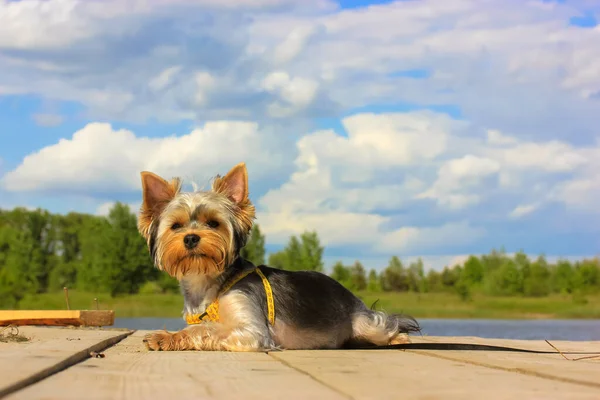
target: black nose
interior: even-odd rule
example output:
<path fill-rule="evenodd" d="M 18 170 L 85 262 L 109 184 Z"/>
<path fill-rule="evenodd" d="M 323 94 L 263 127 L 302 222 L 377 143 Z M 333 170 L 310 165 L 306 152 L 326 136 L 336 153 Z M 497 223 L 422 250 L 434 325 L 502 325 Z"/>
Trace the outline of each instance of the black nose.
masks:
<path fill-rule="evenodd" d="M 191 249 L 195 248 L 198 244 L 200 240 L 200 236 L 199 236 L 195 234 L 189 234 L 185 236 L 183 240 L 186 248 Z"/>

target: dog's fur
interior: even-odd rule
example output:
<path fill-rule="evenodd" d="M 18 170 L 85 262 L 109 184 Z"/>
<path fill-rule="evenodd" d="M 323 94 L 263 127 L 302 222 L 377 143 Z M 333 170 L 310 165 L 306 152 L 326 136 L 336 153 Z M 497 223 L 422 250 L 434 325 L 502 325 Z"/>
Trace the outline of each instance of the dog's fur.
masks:
<path fill-rule="evenodd" d="M 408 333 L 419 331 L 419 325 L 412 317 L 388 314 L 368 309 L 365 304 L 335 280 L 324 274 L 312 271 L 293 272 L 260 266 L 273 290 L 276 320 L 272 326 L 267 319 L 267 299 L 261 278 L 255 272 L 248 275 L 219 297 L 220 322 L 204 321 L 174 333 L 159 331 L 145 336 L 144 341 L 149 350 L 195 350 L 266 351 L 276 349 L 327 349 L 408 343 Z M 239 273 L 255 266 L 240 256 L 240 250 L 246 245 L 255 215 L 255 209 L 248 197 L 248 179 L 245 164 L 236 165 L 225 177 L 216 176 L 211 190 L 181 193 L 181 180 L 175 179 L 169 182 L 150 172 L 142 172 L 143 201 L 138 220 L 139 230 L 146 240 L 156 266 L 179 280 L 184 298 L 184 312 L 192 314 L 202 313 L 216 298 L 220 288 Z"/>

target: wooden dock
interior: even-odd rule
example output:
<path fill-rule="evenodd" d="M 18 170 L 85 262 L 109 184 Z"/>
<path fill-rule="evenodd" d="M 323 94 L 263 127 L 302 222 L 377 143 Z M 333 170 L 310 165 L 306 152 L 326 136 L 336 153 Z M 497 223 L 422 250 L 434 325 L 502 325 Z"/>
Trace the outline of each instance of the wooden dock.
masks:
<path fill-rule="evenodd" d="M 415 337 L 413 343 L 467 343 L 500 346 L 554 353 L 529 353 L 505 351 L 429 349 L 382 350 L 285 351 L 265 353 L 186 352 L 148 352 L 142 344 L 142 337 L 147 332 L 109 329 L 38 327 L 19 327 L 20 333 L 28 337 L 29 341 L 0 343 L 0 398 L 15 400 L 42 399 L 242 399 L 427 399 L 541 399 L 600 399 L 600 342 L 550 342 L 564 354 L 557 353 L 545 341 L 519 341 L 473 338 Z"/>

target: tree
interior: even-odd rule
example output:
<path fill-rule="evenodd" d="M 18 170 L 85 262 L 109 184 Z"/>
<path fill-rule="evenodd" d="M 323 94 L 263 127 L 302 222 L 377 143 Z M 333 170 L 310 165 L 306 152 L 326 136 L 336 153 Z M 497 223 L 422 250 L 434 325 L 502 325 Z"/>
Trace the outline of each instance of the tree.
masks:
<path fill-rule="evenodd" d="M 268 265 L 273 268 L 282 269 L 286 269 L 287 263 L 287 254 L 283 251 L 279 251 L 281 252 L 271 253 L 268 258 Z"/>
<path fill-rule="evenodd" d="M 117 202 L 111 209 L 107 218 L 91 221 L 87 228 L 87 233 L 82 239 L 82 252 L 88 254 L 84 259 L 79 272 L 81 285 L 88 290 L 109 292 L 113 296 L 120 294 L 135 293 L 143 283 L 149 280 L 156 280 L 158 272 L 152 265 L 145 241 L 137 231 L 137 223 L 135 215 L 131 213 L 128 206 Z"/>
<path fill-rule="evenodd" d="M 569 294 L 573 292 L 574 286 L 574 279 L 575 275 L 573 267 L 569 261 L 565 260 L 559 260 L 556 266 L 552 269 L 552 273 L 551 278 L 553 291 L 565 294 Z"/>
<path fill-rule="evenodd" d="M 438 272 L 432 269 L 430 269 L 428 273 L 426 278 L 427 286 L 428 291 L 434 292 L 438 292 L 443 290 L 442 278 L 441 273 Z"/>
<path fill-rule="evenodd" d="M 441 274 L 441 284 L 445 289 L 449 289 L 453 288 L 458 281 L 462 273 L 462 268 L 456 264 L 452 269 L 447 266 L 445 266 Z"/>
<path fill-rule="evenodd" d="M 284 248 L 285 260 L 285 265 L 284 269 L 294 271 L 304 270 L 305 266 L 303 258 L 303 252 L 302 247 L 300 242 L 296 236 L 291 236 L 287 246 Z"/>
<path fill-rule="evenodd" d="M 410 263 L 407 273 L 407 278 L 408 282 L 409 290 L 415 292 L 425 292 L 424 279 L 424 267 L 421 257 L 416 262 Z"/>
<path fill-rule="evenodd" d="M 332 269 L 331 277 L 343 285 L 349 288 L 351 277 L 351 272 L 349 268 L 345 267 L 341 261 L 337 261 L 334 265 Z"/>
<path fill-rule="evenodd" d="M 357 260 L 351 268 L 350 273 L 351 286 L 352 290 L 361 291 L 367 289 L 367 282 L 366 271 L 363 265 Z"/>
<path fill-rule="evenodd" d="M 322 272 L 323 268 L 322 256 L 324 249 L 320 244 L 320 242 L 317 233 L 313 231 L 314 232 L 306 232 L 301 235 L 301 261 L 303 269 Z M 291 253 L 289 257 L 292 257 Z"/>
<path fill-rule="evenodd" d="M 252 228 L 248 242 L 241 250 L 241 256 L 256 265 L 261 265 L 265 263 L 265 237 L 260 230 L 259 225 L 255 224 Z"/>
<path fill-rule="evenodd" d="M 291 236 L 287 245 L 281 252 L 272 254 L 269 258 L 269 264 L 274 267 L 293 271 L 307 270 L 322 271 L 323 269 L 322 255 L 324 249 L 320 244 L 316 232 L 305 232 L 300 236 L 300 240 L 295 236 Z"/>
<path fill-rule="evenodd" d="M 93 217 L 85 214 L 75 213 L 70 213 L 64 216 L 59 215 L 56 219 L 58 246 L 60 254 L 59 259 L 56 266 L 51 273 L 49 287 L 52 290 L 58 290 L 64 287 L 73 287 L 76 283 L 78 266 L 81 261 L 81 236 L 83 232 L 85 221 Z"/>
<path fill-rule="evenodd" d="M 384 270 L 381 276 L 381 285 L 384 291 L 407 291 L 409 288 L 407 273 L 400 260 L 397 256 L 393 256 L 390 260 L 388 267 Z"/>
<path fill-rule="evenodd" d="M 523 281 L 521 272 L 514 261 L 507 258 L 501 267 L 492 271 L 485 283 L 486 283 L 486 293 L 493 295 L 513 296 L 522 293 Z"/>
<path fill-rule="evenodd" d="M 379 277 L 377 273 L 374 269 L 371 269 L 368 276 L 367 290 L 370 292 L 380 292 L 381 290 L 381 282 Z"/>
<path fill-rule="evenodd" d="M 589 292 L 600 289 L 600 260 L 597 258 L 589 260 L 583 260 L 575 263 L 575 268 L 574 285 L 575 289 L 583 293 Z"/>
<path fill-rule="evenodd" d="M 471 255 L 464 264 L 462 275 L 464 282 L 469 285 L 476 285 L 480 284 L 483 280 L 484 274 L 484 266 L 478 257 Z"/>
<path fill-rule="evenodd" d="M 523 293 L 527 296 L 536 297 L 547 296 L 550 292 L 550 271 L 546 260 L 542 255 L 533 263 L 529 263 L 525 264 L 527 267 L 523 274 Z"/>

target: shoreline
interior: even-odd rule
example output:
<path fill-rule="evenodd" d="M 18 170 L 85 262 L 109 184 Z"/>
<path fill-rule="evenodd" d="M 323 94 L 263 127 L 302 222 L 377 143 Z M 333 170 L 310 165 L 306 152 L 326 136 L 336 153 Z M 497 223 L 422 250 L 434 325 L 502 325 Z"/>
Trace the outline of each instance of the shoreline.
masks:
<path fill-rule="evenodd" d="M 600 320 L 600 294 L 588 295 L 582 300 L 569 295 L 557 295 L 535 298 L 513 297 L 491 297 L 475 293 L 470 301 L 463 301 L 456 295 L 451 293 L 371 292 L 358 292 L 358 297 L 369 307 L 376 302 L 375 309 L 392 313 L 407 314 L 420 319 L 480 319 L 499 320 L 508 319 L 531 320 L 554 320 L 558 319 L 573 320 Z M 115 318 L 131 318 L 135 317 L 156 318 L 180 318 L 183 305 L 183 298 L 179 293 L 159 294 L 147 294 L 143 293 L 113 297 L 103 293 L 83 292 L 72 289 L 69 293 L 70 305 L 72 309 L 87 310 L 97 310 L 95 299 L 98 298 L 98 310 L 115 310 Z M 62 310 L 67 309 L 64 294 L 60 291 L 26 296 L 16 307 L 6 306 L 0 309 L 37 310 Z"/>

